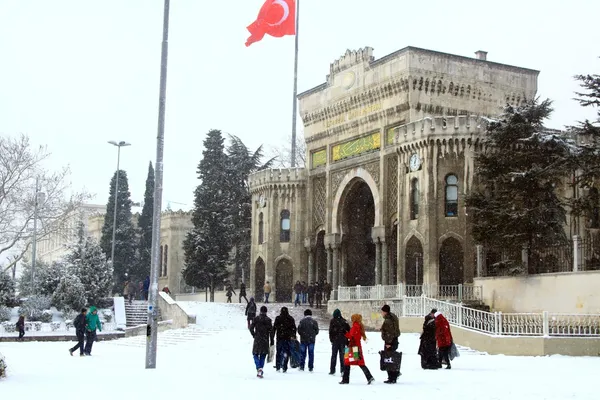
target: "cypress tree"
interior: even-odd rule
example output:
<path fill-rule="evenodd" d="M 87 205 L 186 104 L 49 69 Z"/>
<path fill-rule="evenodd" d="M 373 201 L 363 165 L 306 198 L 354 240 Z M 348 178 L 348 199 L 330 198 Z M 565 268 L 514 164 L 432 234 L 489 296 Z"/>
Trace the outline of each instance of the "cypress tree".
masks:
<path fill-rule="evenodd" d="M 130 273 L 131 268 L 135 266 L 136 262 L 136 254 L 137 240 L 135 230 L 132 221 L 131 203 L 127 174 L 124 170 L 119 171 L 119 190 L 117 200 L 116 232 L 115 239 L 115 251 L 114 260 L 112 260 L 114 279 L 114 291 L 119 292 L 123 286 L 125 279 L 125 274 Z M 100 246 L 109 261 L 111 256 L 113 222 L 115 206 L 115 191 L 117 171 L 116 171 L 111 180 L 109 198 L 107 204 L 107 212 L 105 216 L 100 243 Z"/>
<path fill-rule="evenodd" d="M 155 180 L 152 162 L 149 163 L 144 196 L 144 202 L 141 214 L 138 221 L 139 236 L 138 257 L 138 261 L 136 270 L 132 271 L 132 275 L 136 277 L 138 280 L 142 280 L 150 274 L 151 262 L 152 227 L 153 223 L 154 185 Z"/>
<path fill-rule="evenodd" d="M 211 301 L 214 301 L 215 284 L 222 281 L 228 274 L 226 269 L 229 259 L 229 253 L 232 247 L 233 224 L 232 217 L 233 209 L 232 204 L 233 196 L 230 191 L 228 165 L 228 159 L 224 149 L 224 140 L 220 130 L 210 130 L 204 142 L 203 157 L 198 166 L 198 178 L 201 182 L 195 191 L 194 207 L 192 217 L 193 228 L 184 241 L 185 267 L 182 273 L 186 284 L 197 288 L 210 287 Z"/>

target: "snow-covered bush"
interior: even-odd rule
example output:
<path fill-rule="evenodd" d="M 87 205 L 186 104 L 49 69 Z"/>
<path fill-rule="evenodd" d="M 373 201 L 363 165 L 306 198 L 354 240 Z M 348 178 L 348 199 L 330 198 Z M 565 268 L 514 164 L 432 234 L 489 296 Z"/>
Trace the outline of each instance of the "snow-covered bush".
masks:
<path fill-rule="evenodd" d="M 13 279 L 6 273 L 0 270 L 0 306 L 12 306 L 15 300 L 15 283 Z"/>
<path fill-rule="evenodd" d="M 67 310 L 63 310 L 63 318 L 65 321 L 73 321 L 77 316 L 80 312 L 82 307 L 81 308 L 76 310 L 77 309 Z"/>
<path fill-rule="evenodd" d="M 5 358 L 0 352 L 0 378 L 6 377 L 7 364 L 6 363 Z"/>
<path fill-rule="evenodd" d="M 11 309 L 7 307 L 1 306 L 0 307 L 0 322 L 2 322 L 9 321 L 11 317 Z"/>
<path fill-rule="evenodd" d="M 53 314 L 54 313 L 50 310 L 44 310 L 41 315 L 39 319 L 39 321 L 44 323 L 48 323 L 52 322 Z"/>
<path fill-rule="evenodd" d="M 93 305 L 100 309 L 111 309 L 114 305 L 114 299 L 112 298 L 101 298 L 103 299 L 99 299 L 95 304 L 91 304 L 89 305 Z"/>
<path fill-rule="evenodd" d="M 61 322 L 51 322 L 50 324 L 52 332 L 53 331 L 59 330 L 61 326 Z"/>
<path fill-rule="evenodd" d="M 109 323 L 112 321 L 113 316 L 111 311 L 109 310 L 103 310 L 102 313 L 103 318 L 104 322 Z"/>
<path fill-rule="evenodd" d="M 86 305 L 87 300 L 85 294 L 85 289 L 80 279 L 74 275 L 67 275 L 62 277 L 53 295 L 52 300 L 53 304 L 60 310 L 79 310 Z"/>
<path fill-rule="evenodd" d="M 19 314 L 25 315 L 26 320 L 35 321 L 41 321 L 41 318 L 48 318 L 46 317 L 42 317 L 44 310 L 48 310 L 51 305 L 51 301 L 50 297 L 38 295 L 34 295 L 29 297 L 22 305 L 19 309 Z"/>
<path fill-rule="evenodd" d="M 11 333 L 16 331 L 16 325 L 15 323 L 6 321 L 7 322 L 2 322 L 1 324 L 3 328 L 6 333 Z"/>
<path fill-rule="evenodd" d="M 41 331 L 42 326 L 42 322 L 38 321 L 33 321 L 35 322 L 25 322 L 25 331 Z"/>

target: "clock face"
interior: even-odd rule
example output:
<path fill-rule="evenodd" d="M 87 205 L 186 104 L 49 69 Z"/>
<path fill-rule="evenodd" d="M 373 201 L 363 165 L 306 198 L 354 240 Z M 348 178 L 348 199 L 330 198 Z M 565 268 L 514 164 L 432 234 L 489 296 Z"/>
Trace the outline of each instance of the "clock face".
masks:
<path fill-rule="evenodd" d="M 416 171 L 420 168 L 421 164 L 421 160 L 419 156 L 416 153 L 411 156 L 409 164 L 410 170 L 414 172 L 415 171 Z"/>

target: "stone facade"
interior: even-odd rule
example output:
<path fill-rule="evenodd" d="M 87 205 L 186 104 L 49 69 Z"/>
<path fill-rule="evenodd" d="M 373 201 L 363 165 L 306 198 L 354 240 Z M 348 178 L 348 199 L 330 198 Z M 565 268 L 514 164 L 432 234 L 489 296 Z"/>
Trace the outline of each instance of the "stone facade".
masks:
<path fill-rule="evenodd" d="M 290 300 L 292 282 L 326 280 L 337 286 L 405 283 L 410 284 L 432 283 L 449 284 L 472 282 L 475 272 L 473 243 L 467 234 L 468 218 L 463 200 L 473 184 L 473 156 L 478 149 L 480 136 L 485 130 L 487 117 L 497 115 L 506 104 L 521 104 L 536 95 L 538 71 L 486 61 L 484 52 L 478 52 L 478 58 L 469 58 L 409 47 L 377 60 L 373 56 L 373 49 L 368 48 L 348 52 L 331 64 L 326 83 L 298 95 L 307 151 L 307 169 L 264 170 L 251 176 L 250 185 L 253 198 L 252 253 L 250 284 L 252 294 L 261 295 L 264 280 L 271 281 L 277 300 Z"/>

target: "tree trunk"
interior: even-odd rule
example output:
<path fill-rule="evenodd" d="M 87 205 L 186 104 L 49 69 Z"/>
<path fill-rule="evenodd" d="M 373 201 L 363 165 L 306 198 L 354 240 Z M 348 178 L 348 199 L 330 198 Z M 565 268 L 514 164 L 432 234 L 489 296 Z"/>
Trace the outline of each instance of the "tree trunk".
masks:
<path fill-rule="evenodd" d="M 211 275 L 210 282 L 210 301 L 211 303 L 214 302 L 214 281 L 212 276 Z"/>

